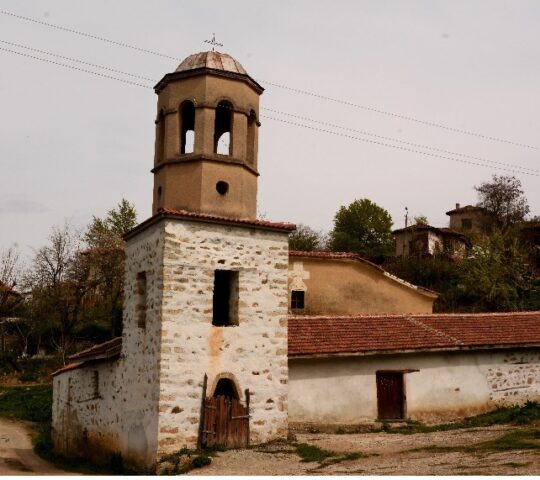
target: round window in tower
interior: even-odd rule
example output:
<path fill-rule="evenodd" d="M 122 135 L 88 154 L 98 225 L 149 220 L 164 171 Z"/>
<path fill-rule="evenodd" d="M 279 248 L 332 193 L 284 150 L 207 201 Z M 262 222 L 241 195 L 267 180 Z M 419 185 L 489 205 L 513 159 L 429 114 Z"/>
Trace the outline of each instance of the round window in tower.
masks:
<path fill-rule="evenodd" d="M 227 194 L 229 189 L 229 185 L 227 182 L 223 181 L 218 181 L 216 184 L 216 190 L 220 195 L 224 195 L 223 196 Z"/>

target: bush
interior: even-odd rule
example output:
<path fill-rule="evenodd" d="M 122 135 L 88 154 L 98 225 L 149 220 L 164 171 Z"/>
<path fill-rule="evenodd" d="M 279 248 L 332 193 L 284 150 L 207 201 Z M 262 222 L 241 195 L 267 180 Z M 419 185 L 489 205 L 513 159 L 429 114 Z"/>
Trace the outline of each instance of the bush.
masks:
<path fill-rule="evenodd" d="M 212 462 L 212 460 L 209 456 L 202 454 L 197 456 L 192 460 L 192 464 L 194 468 L 201 468 L 208 465 Z"/>

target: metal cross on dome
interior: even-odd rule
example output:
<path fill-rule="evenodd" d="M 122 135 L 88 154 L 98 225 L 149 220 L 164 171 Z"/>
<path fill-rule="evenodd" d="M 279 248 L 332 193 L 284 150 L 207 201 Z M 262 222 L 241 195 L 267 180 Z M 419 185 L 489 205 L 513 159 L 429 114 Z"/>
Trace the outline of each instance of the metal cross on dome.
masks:
<path fill-rule="evenodd" d="M 204 43 L 208 43 L 208 44 L 212 45 L 212 51 L 214 51 L 214 47 L 216 46 L 221 47 L 223 46 L 223 44 L 216 41 L 215 33 L 213 33 L 213 36 L 211 40 L 205 40 Z"/>

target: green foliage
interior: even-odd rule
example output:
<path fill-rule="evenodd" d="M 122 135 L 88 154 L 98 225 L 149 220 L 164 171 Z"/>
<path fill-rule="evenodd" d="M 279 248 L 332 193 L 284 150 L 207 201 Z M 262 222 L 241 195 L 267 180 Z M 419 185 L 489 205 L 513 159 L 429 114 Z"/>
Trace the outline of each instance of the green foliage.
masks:
<path fill-rule="evenodd" d="M 194 468 L 201 468 L 210 464 L 211 464 L 212 460 L 209 456 L 204 454 L 199 454 L 201 455 L 197 455 L 192 461 L 192 464 Z"/>
<path fill-rule="evenodd" d="M 295 444 L 296 449 L 296 453 L 300 456 L 303 462 L 321 462 L 330 457 L 335 456 L 335 453 L 327 450 L 321 449 L 313 445 L 307 444 L 305 443 Z"/>
<path fill-rule="evenodd" d="M 0 416 L 15 419 L 46 423 L 50 422 L 52 413 L 52 385 L 39 385 L 37 386 L 11 387 L 0 387 Z"/>
<path fill-rule="evenodd" d="M 308 226 L 298 223 L 296 231 L 295 231 L 289 235 L 289 250 L 306 251 L 320 251 L 325 249 L 326 245 L 326 238 L 322 232 L 317 232 Z"/>
<path fill-rule="evenodd" d="M 524 299 L 526 295 L 531 289 L 532 277 L 524 255 L 520 249 L 516 236 L 510 231 L 503 232 L 496 229 L 490 237 L 476 244 L 461 264 L 459 289 L 465 302 L 473 306 L 473 310 L 484 311 L 504 311 L 521 310 L 525 308 Z"/>
<path fill-rule="evenodd" d="M 522 425 L 526 425 L 540 420 L 540 403 L 536 402 L 528 401 L 522 406 L 502 407 L 487 413 L 465 418 L 462 421 L 436 425 L 424 425 L 418 422 L 403 426 L 386 430 L 389 433 L 398 433 L 407 434 L 424 433 L 453 430 L 467 428 L 487 427 L 488 426 L 505 424 Z"/>
<path fill-rule="evenodd" d="M 429 223 L 428 218 L 424 215 L 418 215 L 420 216 L 415 216 L 413 220 L 415 225 L 425 225 L 425 226 L 429 225 Z"/>
<path fill-rule="evenodd" d="M 529 213 L 530 209 L 519 179 L 513 176 L 501 176 L 493 175 L 491 182 L 485 182 L 475 188 L 479 197 L 479 201 L 478 205 L 485 208 L 489 218 L 495 227 L 506 229 L 524 220 L 525 216 Z"/>
<path fill-rule="evenodd" d="M 129 203 L 126 199 L 122 199 L 118 205 L 114 208 L 109 210 L 105 218 L 100 218 L 93 216 L 92 221 L 88 227 L 84 239 L 89 246 L 94 247 L 109 247 L 117 245 L 123 234 L 136 226 L 137 222 L 136 218 L 137 216 L 134 205 Z"/>
<path fill-rule="evenodd" d="M 334 218 L 334 227 L 330 235 L 330 246 L 333 251 L 344 251 L 355 252 L 362 256 L 375 261 L 380 261 L 386 256 L 393 253 L 393 239 L 391 231 L 392 219 L 389 213 L 381 207 L 367 199 L 353 201 L 349 206 L 343 206 L 339 209 Z"/>

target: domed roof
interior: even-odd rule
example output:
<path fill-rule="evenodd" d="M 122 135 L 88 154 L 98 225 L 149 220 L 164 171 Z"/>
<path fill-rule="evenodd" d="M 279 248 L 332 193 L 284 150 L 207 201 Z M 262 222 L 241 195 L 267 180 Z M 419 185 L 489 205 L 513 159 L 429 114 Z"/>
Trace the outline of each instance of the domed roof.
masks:
<path fill-rule="evenodd" d="M 215 51 L 207 51 L 193 54 L 184 59 L 177 68 L 175 72 L 179 72 L 201 68 L 206 68 L 225 71 L 240 74 L 247 75 L 246 71 L 241 64 L 228 54 Z"/>

